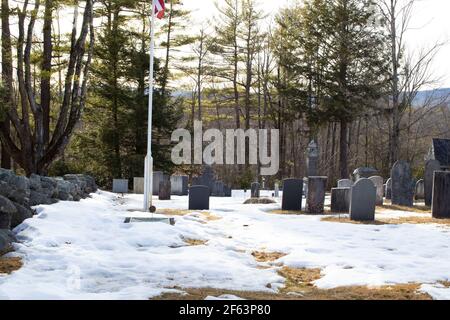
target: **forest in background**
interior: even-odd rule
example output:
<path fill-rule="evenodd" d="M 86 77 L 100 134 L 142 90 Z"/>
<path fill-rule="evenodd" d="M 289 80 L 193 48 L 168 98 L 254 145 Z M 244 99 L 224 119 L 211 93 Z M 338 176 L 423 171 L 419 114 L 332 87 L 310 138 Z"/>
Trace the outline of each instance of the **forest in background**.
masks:
<path fill-rule="evenodd" d="M 317 140 L 320 150 L 320 174 L 328 176 L 330 185 L 340 178 L 347 178 L 358 166 L 376 167 L 386 179 L 395 160 L 403 159 L 412 163 L 416 176 L 421 178 L 424 159 L 433 137 L 449 138 L 450 114 L 446 91 L 432 90 L 440 87 L 439 79 L 432 71 L 433 60 L 444 42 L 409 53 L 404 42 L 410 16 L 414 14 L 414 0 L 305 0 L 282 9 L 273 18 L 259 9 L 257 0 L 221 0 L 210 20 L 194 27 L 181 0 L 168 1 L 166 16 L 158 25 L 158 51 L 163 53 L 155 62 L 156 78 L 153 125 L 155 169 L 192 175 L 198 173 L 199 166 L 175 166 L 170 162 L 171 134 L 176 127 L 192 129 L 194 120 L 202 120 L 205 128 L 274 128 L 280 130 L 280 172 L 270 182 L 288 177 L 303 177 L 306 171 L 306 147 L 312 139 Z M 93 174 L 102 186 L 108 187 L 113 179 L 143 176 L 146 147 L 148 70 L 149 66 L 149 1 L 125 0 L 56 0 L 14 1 L 2 0 L 1 10 L 2 30 L 2 66 L 0 128 L 2 166 L 29 175 L 33 173 L 56 175 L 80 172 Z M 260 179 L 257 166 L 217 166 L 217 171 L 221 178 L 235 187 L 248 187 L 251 182 Z"/>

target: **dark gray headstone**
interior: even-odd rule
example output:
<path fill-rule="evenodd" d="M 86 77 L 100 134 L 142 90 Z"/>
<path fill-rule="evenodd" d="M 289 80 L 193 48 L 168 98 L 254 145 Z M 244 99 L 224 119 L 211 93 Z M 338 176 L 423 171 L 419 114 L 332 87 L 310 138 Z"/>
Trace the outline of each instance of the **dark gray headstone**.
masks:
<path fill-rule="evenodd" d="M 413 207 L 414 203 L 415 183 L 412 176 L 411 168 L 408 162 L 401 160 L 395 163 L 393 167 L 391 172 L 392 186 L 392 204 L 402 206 Z"/>
<path fill-rule="evenodd" d="M 153 195 L 159 196 L 159 187 L 160 183 L 165 177 L 164 173 L 159 171 L 155 171 L 157 172 L 153 172 L 153 183 L 152 181 Z"/>
<path fill-rule="evenodd" d="M 387 200 L 391 200 L 392 198 L 392 180 L 393 179 L 389 178 L 386 183 L 385 186 L 385 197 Z"/>
<path fill-rule="evenodd" d="M 433 218 L 444 219 L 450 219 L 450 172 L 436 171 L 434 174 L 433 199 L 432 200 L 432 210 Z"/>
<path fill-rule="evenodd" d="M 375 221 L 376 197 L 376 188 L 372 181 L 366 178 L 362 178 L 357 181 L 351 190 L 350 203 L 350 219 L 354 221 Z"/>
<path fill-rule="evenodd" d="M 302 198 L 303 184 L 303 180 L 299 179 L 284 179 L 283 182 L 282 208 L 282 210 L 291 211 L 302 211 Z"/>
<path fill-rule="evenodd" d="M 189 210 L 209 210 L 209 205 L 210 191 L 209 187 L 205 186 L 192 186 L 189 190 Z"/>
<path fill-rule="evenodd" d="M 415 192 L 415 199 L 418 200 L 423 200 L 425 196 L 424 182 L 423 178 L 416 183 Z"/>
<path fill-rule="evenodd" d="M 353 181 L 349 179 L 342 179 L 338 181 L 337 186 L 339 188 L 351 188 L 353 185 Z"/>
<path fill-rule="evenodd" d="M 370 178 L 370 177 L 378 175 L 378 171 L 376 169 L 367 167 L 362 167 L 357 169 L 353 172 L 354 180 L 356 181 L 362 178 Z"/>
<path fill-rule="evenodd" d="M 251 188 L 251 197 L 254 198 L 259 198 L 260 196 L 260 184 L 256 182 L 254 183 L 252 183 Z"/>
<path fill-rule="evenodd" d="M 171 200 L 171 183 L 169 179 L 163 179 L 163 181 L 160 181 L 159 190 L 159 200 Z"/>
<path fill-rule="evenodd" d="M 427 206 L 431 206 L 432 204 L 432 196 L 433 186 L 434 172 L 436 171 L 440 171 L 441 166 L 440 165 L 439 161 L 435 160 L 428 160 L 425 165 L 424 184 L 424 189 L 425 205 Z"/>
<path fill-rule="evenodd" d="M 113 193 L 128 193 L 129 189 L 128 183 L 130 182 L 126 179 L 114 179 L 113 182 Z"/>
<path fill-rule="evenodd" d="M 334 213 L 349 213 L 350 203 L 350 198 L 351 188 L 333 188 L 332 190 L 331 201 L 331 211 Z"/>
<path fill-rule="evenodd" d="M 312 214 L 320 214 L 324 213 L 324 207 L 325 197 L 327 182 L 328 177 L 308 177 L 308 190 L 306 208 L 306 212 Z"/>
<path fill-rule="evenodd" d="M 319 153 L 319 149 L 317 144 L 313 139 L 308 146 L 307 151 L 307 176 L 317 176 L 318 174 L 318 167 Z"/>
<path fill-rule="evenodd" d="M 201 175 L 197 177 L 193 178 L 192 183 L 193 186 L 199 185 L 208 186 L 211 192 L 211 196 L 216 197 L 231 197 L 231 189 L 222 182 L 217 180 L 213 168 L 210 166 L 205 166 Z"/>
<path fill-rule="evenodd" d="M 450 139 L 438 139 L 434 138 L 432 142 L 432 146 L 429 159 L 431 160 L 431 159 L 439 161 L 442 170 L 446 170 L 450 169 Z"/>
<path fill-rule="evenodd" d="M 383 185 L 384 180 L 382 177 L 378 176 L 374 176 L 369 178 L 374 184 L 377 189 L 377 194 L 376 205 L 378 206 L 382 206 L 384 203 L 384 183 Z"/>

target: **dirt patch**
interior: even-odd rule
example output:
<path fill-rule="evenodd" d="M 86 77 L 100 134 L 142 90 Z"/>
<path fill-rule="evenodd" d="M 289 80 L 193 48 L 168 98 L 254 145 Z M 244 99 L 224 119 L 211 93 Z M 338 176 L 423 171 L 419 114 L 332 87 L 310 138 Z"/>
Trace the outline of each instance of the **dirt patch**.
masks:
<path fill-rule="evenodd" d="M 272 262 L 277 260 L 287 255 L 285 253 L 277 252 L 269 252 L 254 251 L 252 254 L 256 261 L 261 262 Z"/>
<path fill-rule="evenodd" d="M 0 274 L 10 274 L 13 272 L 18 270 L 23 266 L 22 259 L 17 257 L 0 257 Z"/>
<path fill-rule="evenodd" d="M 357 221 L 353 221 L 348 218 L 330 217 L 326 217 L 320 220 L 322 221 L 327 222 L 343 223 L 352 224 L 377 225 L 387 225 L 410 224 L 436 224 L 450 226 L 450 219 L 434 219 L 431 217 L 410 216 L 412 217 L 388 218 L 379 218 L 374 221 L 361 222 Z"/>
<path fill-rule="evenodd" d="M 245 201 L 244 204 L 273 204 L 278 203 L 274 200 L 269 198 L 252 198 Z"/>
<path fill-rule="evenodd" d="M 217 216 L 214 215 L 209 212 L 202 212 L 201 215 L 208 221 L 217 221 L 222 219 L 221 217 Z"/>

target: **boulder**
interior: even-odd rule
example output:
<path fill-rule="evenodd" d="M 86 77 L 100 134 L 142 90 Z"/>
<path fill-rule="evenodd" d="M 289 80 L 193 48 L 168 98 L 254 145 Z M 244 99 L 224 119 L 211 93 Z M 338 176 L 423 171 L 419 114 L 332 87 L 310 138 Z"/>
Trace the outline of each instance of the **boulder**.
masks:
<path fill-rule="evenodd" d="M 27 219 L 32 218 L 34 214 L 34 212 L 30 209 L 17 203 L 13 203 L 16 209 L 16 212 L 12 214 L 11 219 L 11 229 L 13 229 L 22 223 Z"/>
<path fill-rule="evenodd" d="M 14 240 L 14 238 L 12 232 L 6 229 L 0 229 L 0 255 L 4 254 L 9 251 L 12 245 L 12 243 Z"/>
<path fill-rule="evenodd" d="M 14 205 L 10 200 L 3 196 L 0 196 L 0 229 L 10 229 L 11 227 L 11 223 L 12 215 L 16 213 L 17 211 L 16 207 Z"/>

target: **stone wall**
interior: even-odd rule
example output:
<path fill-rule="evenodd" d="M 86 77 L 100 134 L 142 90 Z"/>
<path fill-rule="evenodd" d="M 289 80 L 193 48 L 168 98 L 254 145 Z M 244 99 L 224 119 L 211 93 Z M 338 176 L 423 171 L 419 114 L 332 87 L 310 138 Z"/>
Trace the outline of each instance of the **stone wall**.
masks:
<path fill-rule="evenodd" d="M 89 196 L 89 194 L 97 191 L 97 187 L 95 181 L 92 177 L 85 175 L 68 175 L 56 178 L 33 175 L 29 178 L 16 175 L 11 170 L 0 169 L 0 252 L 7 250 L 10 244 L 11 236 L 10 230 L 21 224 L 25 220 L 32 217 L 35 213 L 31 207 L 42 204 L 52 204 L 61 201 L 78 201 Z"/>

